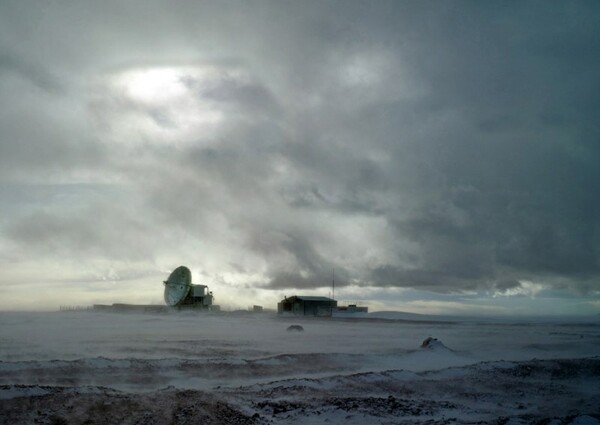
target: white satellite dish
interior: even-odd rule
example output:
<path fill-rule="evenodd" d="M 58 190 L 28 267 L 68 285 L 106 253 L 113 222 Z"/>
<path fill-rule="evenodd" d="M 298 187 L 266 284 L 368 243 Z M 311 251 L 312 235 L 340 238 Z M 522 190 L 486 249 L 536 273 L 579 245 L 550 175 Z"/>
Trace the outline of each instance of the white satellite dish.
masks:
<path fill-rule="evenodd" d="M 167 305 L 172 306 L 176 306 L 186 299 L 191 287 L 191 272 L 186 266 L 180 266 L 171 273 L 167 281 L 164 282 L 165 286 L 164 293 L 164 299 Z"/>

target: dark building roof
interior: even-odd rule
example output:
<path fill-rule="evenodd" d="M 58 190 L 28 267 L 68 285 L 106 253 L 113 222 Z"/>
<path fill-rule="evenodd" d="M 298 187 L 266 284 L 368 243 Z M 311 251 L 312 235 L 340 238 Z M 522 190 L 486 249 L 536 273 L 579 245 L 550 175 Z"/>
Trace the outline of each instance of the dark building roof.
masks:
<path fill-rule="evenodd" d="M 336 301 L 330 298 L 321 296 L 290 296 L 292 297 L 288 297 L 285 299 L 281 301 L 284 301 L 294 299 L 300 300 L 303 301 L 320 301 L 331 302 Z"/>

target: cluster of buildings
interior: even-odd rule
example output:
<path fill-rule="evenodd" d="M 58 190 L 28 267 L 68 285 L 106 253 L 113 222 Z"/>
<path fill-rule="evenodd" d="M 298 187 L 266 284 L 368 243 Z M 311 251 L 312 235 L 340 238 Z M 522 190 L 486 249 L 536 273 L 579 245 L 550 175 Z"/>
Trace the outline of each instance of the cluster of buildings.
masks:
<path fill-rule="evenodd" d="M 183 265 L 174 270 L 164 282 L 164 298 L 166 306 L 121 304 L 103 305 L 94 305 L 94 310 L 102 310 L 125 311 L 129 310 L 138 311 L 165 311 L 170 308 L 215 311 L 221 310 L 218 305 L 213 304 L 214 298 L 212 293 L 206 285 L 193 284 L 190 270 Z M 318 296 L 303 296 L 295 295 L 282 299 L 277 306 L 277 313 L 284 315 L 317 316 L 324 317 L 328 316 L 339 317 L 351 316 L 355 317 L 368 313 L 368 307 L 351 304 L 344 306 L 339 306 L 336 300 L 328 297 Z M 262 306 L 253 306 L 253 312 L 262 312 Z"/>

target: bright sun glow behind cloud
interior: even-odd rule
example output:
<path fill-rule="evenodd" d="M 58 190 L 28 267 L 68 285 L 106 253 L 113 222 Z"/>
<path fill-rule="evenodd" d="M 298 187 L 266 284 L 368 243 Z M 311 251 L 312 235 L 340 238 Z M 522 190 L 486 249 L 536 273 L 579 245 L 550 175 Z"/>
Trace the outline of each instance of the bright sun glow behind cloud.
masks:
<path fill-rule="evenodd" d="M 183 144 L 198 141 L 198 135 L 206 136 L 212 134 L 225 118 L 224 107 L 228 106 L 211 98 L 210 89 L 220 85 L 224 74 L 229 78 L 233 78 L 226 70 L 200 66 L 156 66 L 152 67 L 125 69 L 109 76 L 97 92 L 100 101 L 95 103 L 98 120 L 107 123 L 117 137 L 114 142 L 136 145 L 136 141 L 146 143 L 150 141 L 157 144 Z"/>
<path fill-rule="evenodd" d="M 187 89 L 183 83 L 182 78 L 185 76 L 181 69 L 166 67 L 168 68 L 156 68 L 132 70 L 124 72 L 118 79 L 118 84 L 125 89 L 126 95 L 135 100 L 150 103 L 158 103 L 172 100 L 186 95 Z"/>

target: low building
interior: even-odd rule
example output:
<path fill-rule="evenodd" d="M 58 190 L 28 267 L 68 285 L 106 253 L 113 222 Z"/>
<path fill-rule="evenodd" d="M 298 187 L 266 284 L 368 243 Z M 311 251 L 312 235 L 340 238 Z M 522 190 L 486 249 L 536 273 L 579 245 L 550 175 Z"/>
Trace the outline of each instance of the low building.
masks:
<path fill-rule="evenodd" d="M 332 316 L 337 317 L 364 317 L 368 316 L 368 306 L 359 306 L 356 304 L 350 304 L 346 306 L 339 306 L 332 310 Z"/>
<path fill-rule="evenodd" d="M 96 311 L 111 312 L 116 312 L 151 313 L 163 313 L 167 312 L 168 308 L 162 305 L 147 305 L 133 304 L 115 303 L 111 305 L 94 304 L 92 309 Z"/>
<path fill-rule="evenodd" d="M 289 314 L 309 316 L 331 316 L 332 310 L 337 307 L 337 301 L 328 297 L 314 296 L 293 296 L 284 298 L 281 302 L 278 303 L 278 314 Z"/>

